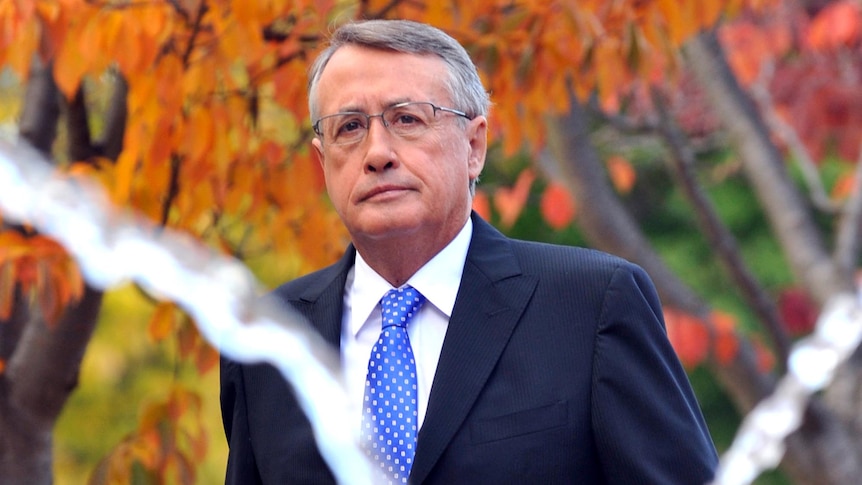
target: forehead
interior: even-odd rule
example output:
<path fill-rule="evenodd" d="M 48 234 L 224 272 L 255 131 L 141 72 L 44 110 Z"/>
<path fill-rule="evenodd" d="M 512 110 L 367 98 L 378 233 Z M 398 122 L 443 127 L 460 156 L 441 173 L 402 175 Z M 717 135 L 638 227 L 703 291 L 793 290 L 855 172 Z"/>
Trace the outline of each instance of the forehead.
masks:
<path fill-rule="evenodd" d="M 441 57 L 431 54 L 413 54 L 348 45 L 338 49 L 332 56 L 321 74 L 315 95 L 323 114 L 350 109 L 380 110 L 394 103 L 406 101 L 430 101 L 443 104 L 449 101 L 449 73 L 447 65 Z"/>

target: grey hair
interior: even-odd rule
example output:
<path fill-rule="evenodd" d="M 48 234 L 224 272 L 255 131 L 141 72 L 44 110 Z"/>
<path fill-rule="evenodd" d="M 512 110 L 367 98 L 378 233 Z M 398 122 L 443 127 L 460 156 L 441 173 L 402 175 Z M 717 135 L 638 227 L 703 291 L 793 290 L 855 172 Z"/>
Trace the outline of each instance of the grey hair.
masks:
<path fill-rule="evenodd" d="M 448 87 L 455 108 L 464 111 L 470 118 L 487 115 L 490 104 L 489 97 L 482 84 L 475 65 L 462 45 L 443 31 L 429 25 L 406 20 L 368 20 L 348 23 L 340 27 L 333 33 L 328 46 L 318 57 L 310 68 L 308 87 L 310 113 L 313 121 L 319 117 L 317 102 L 317 86 L 323 70 L 336 50 L 346 45 L 354 45 L 371 48 L 413 54 L 433 54 L 439 56 L 448 65 L 449 75 Z"/>

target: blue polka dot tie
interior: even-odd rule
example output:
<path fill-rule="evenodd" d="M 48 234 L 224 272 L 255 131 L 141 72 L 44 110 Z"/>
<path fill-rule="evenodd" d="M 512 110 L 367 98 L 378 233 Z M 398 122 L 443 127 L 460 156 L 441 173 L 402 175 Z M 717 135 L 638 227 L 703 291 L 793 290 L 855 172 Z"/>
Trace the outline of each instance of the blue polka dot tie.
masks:
<path fill-rule="evenodd" d="M 362 430 L 362 445 L 372 459 L 390 479 L 390 483 L 406 483 L 413 462 L 417 432 L 417 386 L 415 362 L 407 331 L 407 325 L 412 317 L 417 313 L 425 301 L 424 296 L 411 287 L 390 290 L 381 300 L 382 312 L 382 332 L 371 353 L 365 390 Z"/>

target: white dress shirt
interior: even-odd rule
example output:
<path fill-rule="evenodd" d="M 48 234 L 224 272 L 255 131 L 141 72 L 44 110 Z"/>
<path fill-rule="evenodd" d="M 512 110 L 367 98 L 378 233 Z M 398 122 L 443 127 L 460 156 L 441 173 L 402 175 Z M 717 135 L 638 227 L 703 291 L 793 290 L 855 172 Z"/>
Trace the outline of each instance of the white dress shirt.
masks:
<path fill-rule="evenodd" d="M 457 236 L 433 258 L 418 270 L 405 284 L 413 287 L 426 297 L 426 302 L 409 324 L 408 333 L 416 362 L 418 393 L 418 428 L 422 426 L 429 399 L 430 391 L 449 321 L 455 302 L 472 233 L 472 221 L 468 218 L 467 222 Z M 344 294 L 344 307 L 341 342 L 342 367 L 345 377 L 350 411 L 354 417 L 355 429 L 358 438 L 362 416 L 365 384 L 371 350 L 380 335 L 382 324 L 380 300 L 393 287 L 370 267 L 357 252 L 354 268 L 348 273 Z"/>

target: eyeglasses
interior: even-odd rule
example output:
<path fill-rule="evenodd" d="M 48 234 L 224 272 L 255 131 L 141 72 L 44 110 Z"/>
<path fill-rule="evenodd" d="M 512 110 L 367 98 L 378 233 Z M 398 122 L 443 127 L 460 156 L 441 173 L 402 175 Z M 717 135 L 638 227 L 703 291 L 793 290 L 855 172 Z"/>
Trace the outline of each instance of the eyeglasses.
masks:
<path fill-rule="evenodd" d="M 380 117 L 383 125 L 392 133 L 404 139 L 415 140 L 437 121 L 437 112 L 451 113 L 469 119 L 473 119 L 464 112 L 450 108 L 441 107 L 429 102 L 404 102 L 387 107 L 382 113 L 372 115 L 362 112 L 343 112 L 325 116 L 317 120 L 313 125 L 314 132 L 323 139 L 325 143 L 333 145 L 349 145 L 358 143 L 365 139 L 370 127 L 371 118 Z"/>

